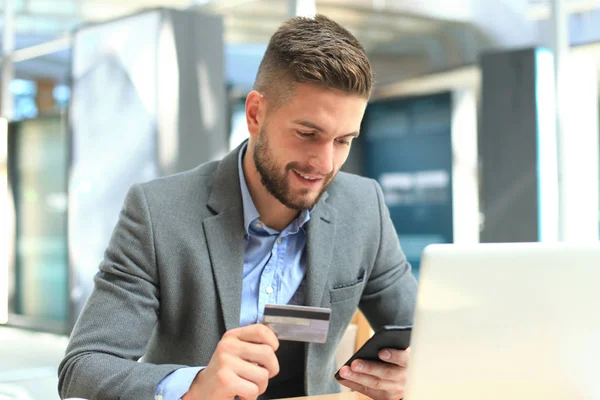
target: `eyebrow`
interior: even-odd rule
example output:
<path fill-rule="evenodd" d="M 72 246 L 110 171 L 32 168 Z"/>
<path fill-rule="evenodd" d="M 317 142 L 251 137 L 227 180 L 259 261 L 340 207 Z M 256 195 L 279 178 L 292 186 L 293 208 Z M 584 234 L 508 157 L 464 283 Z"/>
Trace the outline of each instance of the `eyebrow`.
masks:
<path fill-rule="evenodd" d="M 318 125 L 312 122 L 305 120 L 296 120 L 292 122 L 294 123 L 312 129 L 313 129 L 319 132 L 325 132 L 325 130 Z M 360 132 L 356 131 L 340 136 L 343 137 L 358 137 Z"/>

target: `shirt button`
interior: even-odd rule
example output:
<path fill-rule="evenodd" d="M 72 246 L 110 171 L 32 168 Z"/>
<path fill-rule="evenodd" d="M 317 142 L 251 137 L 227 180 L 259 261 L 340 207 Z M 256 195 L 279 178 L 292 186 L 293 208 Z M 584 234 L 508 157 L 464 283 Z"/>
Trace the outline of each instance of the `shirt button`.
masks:
<path fill-rule="evenodd" d="M 163 400 L 163 396 L 161 395 L 157 395 L 155 398 L 155 400 Z"/>
<path fill-rule="evenodd" d="M 278 238 L 277 241 L 277 243 L 280 243 L 278 244 L 282 243 L 283 239 L 282 238 Z"/>
<path fill-rule="evenodd" d="M 257 222 L 255 226 L 258 228 L 262 228 L 263 225 L 261 224 L 263 223 Z"/>
<path fill-rule="evenodd" d="M 271 294 L 273 292 L 273 288 L 270 286 L 268 286 L 265 290 L 267 294 Z"/>

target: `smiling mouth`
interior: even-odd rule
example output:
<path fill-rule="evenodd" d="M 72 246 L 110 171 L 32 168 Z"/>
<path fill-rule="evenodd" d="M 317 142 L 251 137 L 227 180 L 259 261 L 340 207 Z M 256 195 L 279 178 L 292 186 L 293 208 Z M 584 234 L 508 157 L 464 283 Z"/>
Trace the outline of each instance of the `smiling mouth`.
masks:
<path fill-rule="evenodd" d="M 300 177 L 306 180 L 314 182 L 321 180 L 323 178 L 317 177 L 311 177 L 303 174 L 296 170 L 293 170 L 293 172 L 297 174 Z"/>

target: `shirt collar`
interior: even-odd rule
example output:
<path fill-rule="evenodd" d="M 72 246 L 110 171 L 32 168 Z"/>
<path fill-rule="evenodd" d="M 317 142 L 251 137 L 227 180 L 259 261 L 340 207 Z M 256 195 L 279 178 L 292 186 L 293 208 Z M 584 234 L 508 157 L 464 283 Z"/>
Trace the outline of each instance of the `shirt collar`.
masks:
<path fill-rule="evenodd" d="M 247 148 L 247 143 L 245 143 L 239 151 L 238 162 L 239 179 L 242 197 L 244 218 L 244 226 L 246 233 L 249 233 L 250 226 L 253 222 L 259 218 L 259 214 L 252 199 L 248 189 L 243 170 L 242 160 Z"/>
<path fill-rule="evenodd" d="M 240 148 L 238 159 L 238 168 L 240 185 L 242 197 L 244 220 L 244 227 L 247 234 L 249 234 L 251 224 L 258 220 L 260 216 L 253 201 L 248 188 L 243 171 L 243 157 L 246 152 L 248 143 L 247 142 Z M 303 210 L 284 231 L 288 231 L 289 234 L 296 234 L 310 219 L 311 210 Z"/>

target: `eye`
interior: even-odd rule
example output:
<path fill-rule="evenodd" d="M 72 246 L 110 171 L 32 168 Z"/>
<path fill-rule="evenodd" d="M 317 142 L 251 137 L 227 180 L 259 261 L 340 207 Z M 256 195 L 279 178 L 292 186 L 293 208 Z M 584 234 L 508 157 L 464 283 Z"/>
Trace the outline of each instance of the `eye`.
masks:
<path fill-rule="evenodd" d="M 302 137 L 305 138 L 311 138 L 316 136 L 317 135 L 313 132 L 309 132 L 297 131 L 297 134 Z"/>
<path fill-rule="evenodd" d="M 339 142 L 337 143 L 345 146 L 349 146 L 350 144 L 350 140 L 342 139 L 336 139 L 336 142 Z"/>

